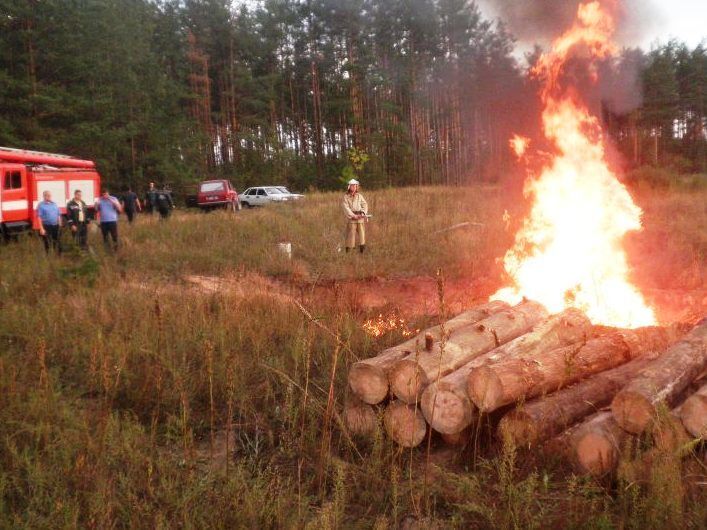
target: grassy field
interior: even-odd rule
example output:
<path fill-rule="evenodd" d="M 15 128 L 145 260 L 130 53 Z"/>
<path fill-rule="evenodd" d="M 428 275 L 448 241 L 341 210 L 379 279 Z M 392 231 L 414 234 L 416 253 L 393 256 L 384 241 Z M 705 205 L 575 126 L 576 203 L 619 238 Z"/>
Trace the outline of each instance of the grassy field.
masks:
<path fill-rule="evenodd" d="M 121 225 L 122 247 L 116 255 L 104 254 L 96 233 L 91 234 L 95 257 L 68 251 L 63 257 L 47 259 L 32 236 L 0 249 L 0 527 L 17 528 L 616 528 L 700 528 L 707 519 L 704 450 L 687 455 L 655 454 L 647 470 L 640 455 L 611 482 L 575 477 L 560 461 L 510 448 L 497 453 L 480 445 L 454 452 L 434 444 L 428 456 L 424 450 L 400 451 L 380 434 L 372 440 L 351 439 L 337 417 L 346 396 L 345 374 L 349 363 L 401 340 L 401 329 L 374 338 L 363 331 L 364 320 L 393 311 L 417 328 L 437 319 L 436 274 L 442 270 L 446 295 L 467 306 L 503 285 L 498 259 L 509 245 L 524 208 L 502 188 L 488 187 L 385 190 L 366 194 L 375 217 L 369 225 L 370 248 L 363 256 L 340 251 L 344 227 L 337 194 L 312 194 L 302 203 L 241 212 L 237 214 L 180 212 L 165 224 L 141 217 L 135 226 Z M 668 292 L 689 298 L 688 318 L 703 312 L 707 246 L 707 190 L 678 187 L 636 189 L 637 200 L 645 210 L 645 232 L 628 240 L 636 282 L 657 298 Z M 291 261 L 278 250 L 277 242 L 293 243 Z M 473 224 L 449 231 L 443 229 L 465 221 Z M 662 314 L 681 314 L 674 306 Z"/>

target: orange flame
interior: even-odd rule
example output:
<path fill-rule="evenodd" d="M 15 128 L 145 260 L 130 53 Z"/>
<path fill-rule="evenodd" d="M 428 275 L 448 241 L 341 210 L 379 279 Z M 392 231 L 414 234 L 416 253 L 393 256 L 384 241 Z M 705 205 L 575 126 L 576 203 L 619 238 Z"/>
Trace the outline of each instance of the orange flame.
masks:
<path fill-rule="evenodd" d="M 530 143 L 530 139 L 526 137 L 515 134 L 509 142 L 512 149 L 517 156 L 517 157 L 522 158 L 524 155 Z"/>
<path fill-rule="evenodd" d="M 640 229 L 642 212 L 607 165 L 601 126 L 572 88 L 562 86 L 564 67 L 569 57 L 580 54 L 591 62 L 611 55 L 615 49 L 610 39 L 614 28 L 612 14 L 598 0 L 580 5 L 574 26 L 553 43 L 552 49 L 541 57 L 532 73 L 545 80 L 541 95 L 543 106 L 542 119 L 544 135 L 555 145 L 556 153 L 537 177 L 527 182 L 525 191 L 533 200 L 531 211 L 516 236 L 514 245 L 504 256 L 504 266 L 512 281 L 512 286 L 499 290 L 492 298 L 514 303 L 525 297 L 543 303 L 550 312 L 558 312 L 568 307 L 579 307 L 596 324 L 630 327 L 655 324 L 654 311 L 647 305 L 639 291 L 629 281 L 629 266 L 621 241 L 627 232 Z"/>

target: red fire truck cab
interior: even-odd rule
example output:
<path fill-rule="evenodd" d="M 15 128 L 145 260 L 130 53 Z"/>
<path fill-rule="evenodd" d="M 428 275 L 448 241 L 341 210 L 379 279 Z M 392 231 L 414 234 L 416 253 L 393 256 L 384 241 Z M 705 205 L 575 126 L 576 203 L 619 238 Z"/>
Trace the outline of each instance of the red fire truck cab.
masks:
<path fill-rule="evenodd" d="M 79 159 L 64 155 L 0 147 L 0 231 L 4 236 L 26 230 L 39 228 L 36 213 L 36 208 L 42 197 L 44 191 L 50 191 L 54 202 L 58 205 L 62 213 L 66 215 L 66 204 L 73 196 L 75 190 L 81 190 L 83 200 L 92 211 L 95 199 L 99 197 L 100 178 L 93 161 Z"/>

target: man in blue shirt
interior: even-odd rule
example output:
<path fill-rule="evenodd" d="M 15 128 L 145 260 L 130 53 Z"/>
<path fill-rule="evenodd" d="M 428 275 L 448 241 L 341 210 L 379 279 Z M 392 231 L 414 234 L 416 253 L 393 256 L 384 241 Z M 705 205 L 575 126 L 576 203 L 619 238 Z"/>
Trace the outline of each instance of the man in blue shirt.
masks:
<path fill-rule="evenodd" d="M 51 193 L 48 191 L 43 191 L 43 200 L 37 205 L 37 214 L 38 218 L 40 235 L 42 236 L 46 252 L 49 254 L 51 247 L 59 254 L 61 254 L 60 233 L 60 229 L 62 222 L 61 214 L 58 205 L 51 200 Z"/>
<path fill-rule="evenodd" d="M 118 227 L 117 229 L 118 215 L 123 211 L 120 203 L 116 197 L 110 195 L 108 190 L 104 189 L 100 198 L 97 199 L 95 204 L 97 213 L 99 217 L 101 231 L 106 248 L 110 249 L 109 235 L 113 243 L 113 249 L 117 249 L 118 245 Z"/>

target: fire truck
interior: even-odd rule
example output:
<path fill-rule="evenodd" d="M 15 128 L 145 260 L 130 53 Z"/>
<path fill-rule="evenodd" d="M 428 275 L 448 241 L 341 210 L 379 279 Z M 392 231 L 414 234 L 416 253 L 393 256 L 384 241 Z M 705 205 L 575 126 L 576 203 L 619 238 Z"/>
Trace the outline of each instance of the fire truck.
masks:
<path fill-rule="evenodd" d="M 83 160 L 65 155 L 0 147 L 0 232 L 6 237 L 14 233 L 39 228 L 36 212 L 37 207 L 45 190 L 51 192 L 52 199 L 59 207 L 63 215 L 66 215 L 66 204 L 73 196 L 75 190 L 81 190 L 83 199 L 89 208 L 91 216 L 95 199 L 99 197 L 100 183 L 100 176 L 93 161 Z"/>

